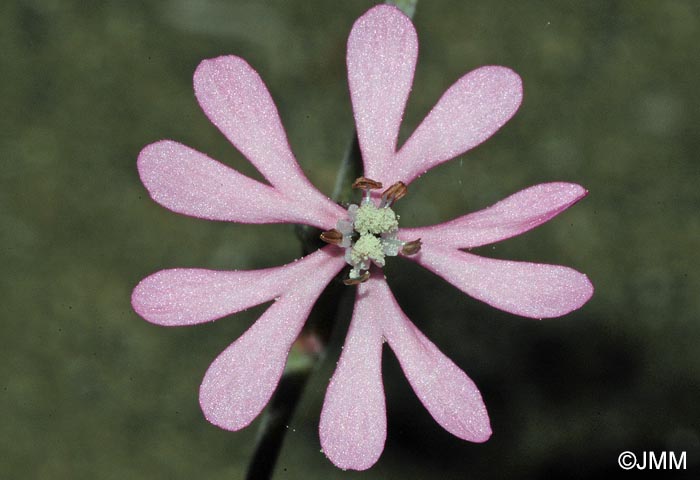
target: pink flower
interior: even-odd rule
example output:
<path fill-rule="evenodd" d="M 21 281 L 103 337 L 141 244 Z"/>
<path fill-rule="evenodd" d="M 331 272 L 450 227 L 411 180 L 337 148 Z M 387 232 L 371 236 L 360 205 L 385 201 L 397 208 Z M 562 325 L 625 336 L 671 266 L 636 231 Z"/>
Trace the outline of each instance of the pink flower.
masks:
<path fill-rule="evenodd" d="M 231 56 L 202 61 L 194 75 L 194 91 L 203 111 L 240 152 L 262 173 L 270 185 L 258 182 L 182 144 L 166 140 L 146 146 L 137 159 L 141 179 L 155 201 L 176 212 L 207 219 L 249 223 L 301 223 L 342 233 L 340 240 L 286 266 L 254 271 L 215 271 L 199 269 L 165 269 L 146 278 L 133 290 L 132 307 L 147 321 L 164 326 L 194 325 L 220 318 L 275 299 L 262 317 L 211 364 L 200 387 L 200 403 L 207 420 L 230 431 L 248 426 L 266 406 L 282 374 L 289 351 L 319 295 L 348 262 L 353 267 L 349 276 L 360 282 L 346 343 L 327 392 L 320 420 L 320 438 L 324 453 L 339 467 L 360 470 L 372 467 L 382 452 L 386 436 L 386 410 L 380 367 L 384 340 L 391 346 L 417 396 L 440 425 L 461 439 L 483 443 L 491 434 L 489 419 L 479 391 L 472 381 L 411 323 L 394 298 L 380 270 L 387 256 L 394 256 L 411 241 L 422 238 L 422 249 L 410 258 L 473 297 L 505 311 L 532 318 L 558 317 L 582 306 L 594 292 L 586 276 L 567 267 L 490 259 L 462 251 L 517 236 L 551 219 L 586 195 L 584 188 L 570 183 L 548 183 L 527 188 L 485 209 L 442 224 L 421 228 L 399 229 L 388 200 L 368 191 L 361 205 L 346 210 L 315 189 L 305 177 L 293 156 L 273 101 L 261 78 L 243 59 Z M 385 185 L 408 184 L 429 169 L 472 148 L 494 134 L 516 111 L 523 95 L 519 76 L 505 67 L 489 66 L 471 71 L 450 87 L 405 144 L 396 151 L 398 131 L 412 82 L 417 56 L 417 34 L 409 19 L 392 6 L 376 6 L 357 20 L 349 37 L 347 57 L 349 85 L 366 176 Z M 370 226 L 360 226 L 360 210 L 366 207 Z"/>

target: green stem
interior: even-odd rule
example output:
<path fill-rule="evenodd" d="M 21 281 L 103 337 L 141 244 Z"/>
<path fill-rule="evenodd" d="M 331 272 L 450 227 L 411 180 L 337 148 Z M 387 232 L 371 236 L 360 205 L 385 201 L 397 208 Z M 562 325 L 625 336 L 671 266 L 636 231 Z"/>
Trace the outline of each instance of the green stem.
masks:
<path fill-rule="evenodd" d="M 282 378 L 265 412 L 261 423 L 255 450 L 248 469 L 246 480 L 267 480 L 272 478 L 275 465 L 280 453 L 284 438 L 295 410 L 310 376 L 321 358 L 332 332 L 333 320 L 337 317 L 343 303 L 341 297 L 353 292 L 339 281 L 333 281 L 320 296 L 309 317 L 304 329 L 292 349 Z"/>
<path fill-rule="evenodd" d="M 245 480 L 268 480 L 272 477 L 288 426 L 310 376 L 322 357 L 343 304 L 342 297 L 354 293 L 354 289 L 346 287 L 338 277 L 332 281 L 320 296 L 290 354 L 285 370 L 278 386 L 263 416 L 256 445 Z M 351 202 L 353 195 L 351 185 L 356 178 L 362 175 L 362 158 L 357 134 L 353 133 L 352 140 L 340 164 L 332 197 L 337 203 L 346 204 Z M 320 230 L 306 225 L 296 225 L 296 232 L 302 247 L 302 252 L 305 256 L 324 245 L 319 238 Z M 386 0 L 387 4 L 395 5 L 410 17 L 414 16 L 417 0 Z"/>
<path fill-rule="evenodd" d="M 357 135 L 353 133 L 352 141 L 347 149 L 338 171 L 332 197 L 337 202 L 343 204 L 347 204 L 351 202 L 353 195 L 353 190 L 351 186 L 355 179 L 362 175 L 362 160 L 359 142 Z"/>
<path fill-rule="evenodd" d="M 335 321 L 339 315 L 343 296 L 353 293 L 354 289 L 347 288 L 338 277 L 331 282 L 318 299 L 298 339 L 295 343 L 289 356 L 286 367 L 277 389 L 264 413 L 255 448 L 245 480 L 268 480 L 272 477 L 288 426 L 310 376 L 324 352 L 330 338 Z M 351 184 L 353 180 L 359 176 L 362 169 L 361 156 L 356 134 L 353 139 L 343 159 L 337 176 L 333 199 L 340 202 L 349 202 L 352 194 Z M 306 225 L 296 225 L 296 232 L 302 247 L 302 254 L 306 255 L 320 248 L 323 244 L 319 238 L 320 230 Z"/>

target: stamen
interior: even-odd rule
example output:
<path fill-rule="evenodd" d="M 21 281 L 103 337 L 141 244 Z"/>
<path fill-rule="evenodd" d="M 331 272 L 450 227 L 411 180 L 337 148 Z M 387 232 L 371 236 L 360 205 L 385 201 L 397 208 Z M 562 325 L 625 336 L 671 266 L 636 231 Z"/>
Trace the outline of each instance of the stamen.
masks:
<path fill-rule="evenodd" d="M 320 235 L 320 239 L 325 242 L 331 244 L 336 245 L 340 245 L 343 240 L 343 234 L 335 228 L 331 230 L 322 232 Z"/>
<path fill-rule="evenodd" d="M 403 182 L 399 181 L 391 186 L 382 194 L 382 198 L 380 206 L 385 208 L 391 206 L 393 202 L 397 201 L 402 198 L 407 194 L 407 186 Z"/>
<path fill-rule="evenodd" d="M 383 186 L 381 182 L 378 182 L 365 177 L 359 177 L 353 182 L 352 187 L 354 189 L 372 190 L 373 189 L 381 189 Z"/>
<path fill-rule="evenodd" d="M 356 278 L 348 278 L 342 281 L 346 285 L 355 285 L 360 284 L 365 282 L 369 279 L 370 275 L 369 271 L 365 271 L 363 274 Z"/>
<path fill-rule="evenodd" d="M 419 239 L 412 241 L 404 243 L 404 244 L 401 250 L 402 254 L 409 256 L 417 254 L 421 249 L 422 243 L 420 237 Z"/>

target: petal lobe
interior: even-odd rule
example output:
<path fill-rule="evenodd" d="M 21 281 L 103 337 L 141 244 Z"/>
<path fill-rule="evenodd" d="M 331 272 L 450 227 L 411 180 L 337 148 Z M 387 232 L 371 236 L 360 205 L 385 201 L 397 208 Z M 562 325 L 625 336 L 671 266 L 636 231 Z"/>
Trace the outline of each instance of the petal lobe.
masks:
<path fill-rule="evenodd" d="M 448 222 L 427 227 L 402 229 L 400 237 L 404 240 L 419 238 L 430 244 L 455 248 L 471 248 L 501 241 L 524 233 L 550 220 L 582 199 L 588 192 L 582 187 L 575 184 L 558 182 L 535 185 L 510 196 L 485 209 L 463 216 Z"/>
<path fill-rule="evenodd" d="M 382 169 L 394 158 L 399 129 L 407 100 L 412 85 L 418 50 L 417 36 L 411 20 L 393 6 L 380 5 L 371 9 L 356 21 L 348 39 L 347 54 L 348 79 L 358 137 L 363 156 L 364 176 L 383 182 Z"/>
<path fill-rule="evenodd" d="M 373 308 L 382 312 L 381 319 L 383 332 L 390 346 L 395 353 L 408 380 L 419 399 L 437 422 L 448 431 L 459 438 L 474 442 L 484 442 L 491 436 L 491 429 L 488 415 L 480 393 L 473 381 L 429 340 L 424 336 L 406 316 L 397 303 L 385 281 L 380 278 L 371 280 L 372 284 L 368 287 L 373 289 Z"/>
<path fill-rule="evenodd" d="M 362 284 L 358 290 L 358 298 L 352 320 L 340 360 L 327 389 L 321 417 L 319 431 L 323 452 L 337 466 L 344 469 L 363 470 L 370 468 L 379 458 L 383 450 L 386 437 L 386 411 L 381 373 L 381 359 L 383 339 L 375 313 L 365 307 L 361 300 L 364 288 Z"/>
<path fill-rule="evenodd" d="M 420 253 L 414 257 L 410 257 L 429 270 L 440 276 L 467 294 L 494 307 L 514 314 L 537 319 L 559 317 L 579 308 L 589 300 L 593 293 L 593 287 L 586 275 L 564 266 L 491 259 L 456 250 L 424 244 Z"/>
<path fill-rule="evenodd" d="M 465 152 L 479 144 L 494 134 L 515 114 L 522 100 L 522 83 L 520 77 L 509 68 L 497 66 L 485 66 L 468 73 L 461 78 L 447 90 L 413 134 L 399 151 L 392 167 L 392 182 L 400 180 L 407 184 L 430 169 Z"/>

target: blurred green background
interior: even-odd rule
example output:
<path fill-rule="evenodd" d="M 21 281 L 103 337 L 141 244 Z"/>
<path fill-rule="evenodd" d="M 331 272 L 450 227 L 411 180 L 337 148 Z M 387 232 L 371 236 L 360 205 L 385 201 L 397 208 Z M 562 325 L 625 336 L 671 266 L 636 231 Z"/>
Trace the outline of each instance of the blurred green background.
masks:
<path fill-rule="evenodd" d="M 338 471 L 319 451 L 317 427 L 325 386 L 336 360 L 348 320 L 341 321 L 324 364 L 314 375 L 290 426 L 275 479 L 532 478 L 581 478 L 620 473 L 616 457 L 623 451 L 687 451 L 687 479 L 700 467 L 699 187 L 700 109 L 699 2 L 457 0 L 420 2 L 415 17 L 421 47 L 415 82 L 402 131 L 404 140 L 448 86 L 467 70 L 486 64 L 508 65 L 524 78 L 525 98 L 519 113 L 498 134 L 474 150 L 419 179 L 399 208 L 403 226 L 429 224 L 482 208 L 533 183 L 562 180 L 580 183 L 590 190 L 589 197 L 553 221 L 521 237 L 481 249 L 484 255 L 569 265 L 588 274 L 597 288 L 592 301 L 572 315 L 540 322 L 512 316 L 479 303 L 409 261 L 393 260 L 386 273 L 401 305 L 420 328 L 478 383 L 491 416 L 494 437 L 481 446 L 460 441 L 441 429 L 417 401 L 388 348 L 384 366 L 390 432 L 384 454 L 374 469 L 363 473 Z M 199 60 L 228 53 L 244 57 L 258 70 L 273 94 L 299 162 L 314 184 L 329 195 L 353 125 L 345 72 L 345 44 L 352 22 L 374 3 L 366 0 L 324 1 L 108 1 L 14 0 L 0 6 L 0 263 L 1 267 L 0 478 L 70 479 L 242 478 L 260 421 L 238 433 L 222 431 L 204 421 L 197 402 L 198 385 L 209 363 L 262 313 L 264 306 L 197 328 L 166 329 L 147 324 L 130 309 L 130 291 L 141 278 L 158 269 L 177 266 L 234 269 L 274 266 L 298 257 L 299 245 L 290 226 L 251 226 L 209 222 L 173 214 L 151 201 L 137 176 L 135 161 L 140 148 L 161 138 L 173 138 L 259 178 L 202 114 L 192 94 L 191 77 Z"/>

